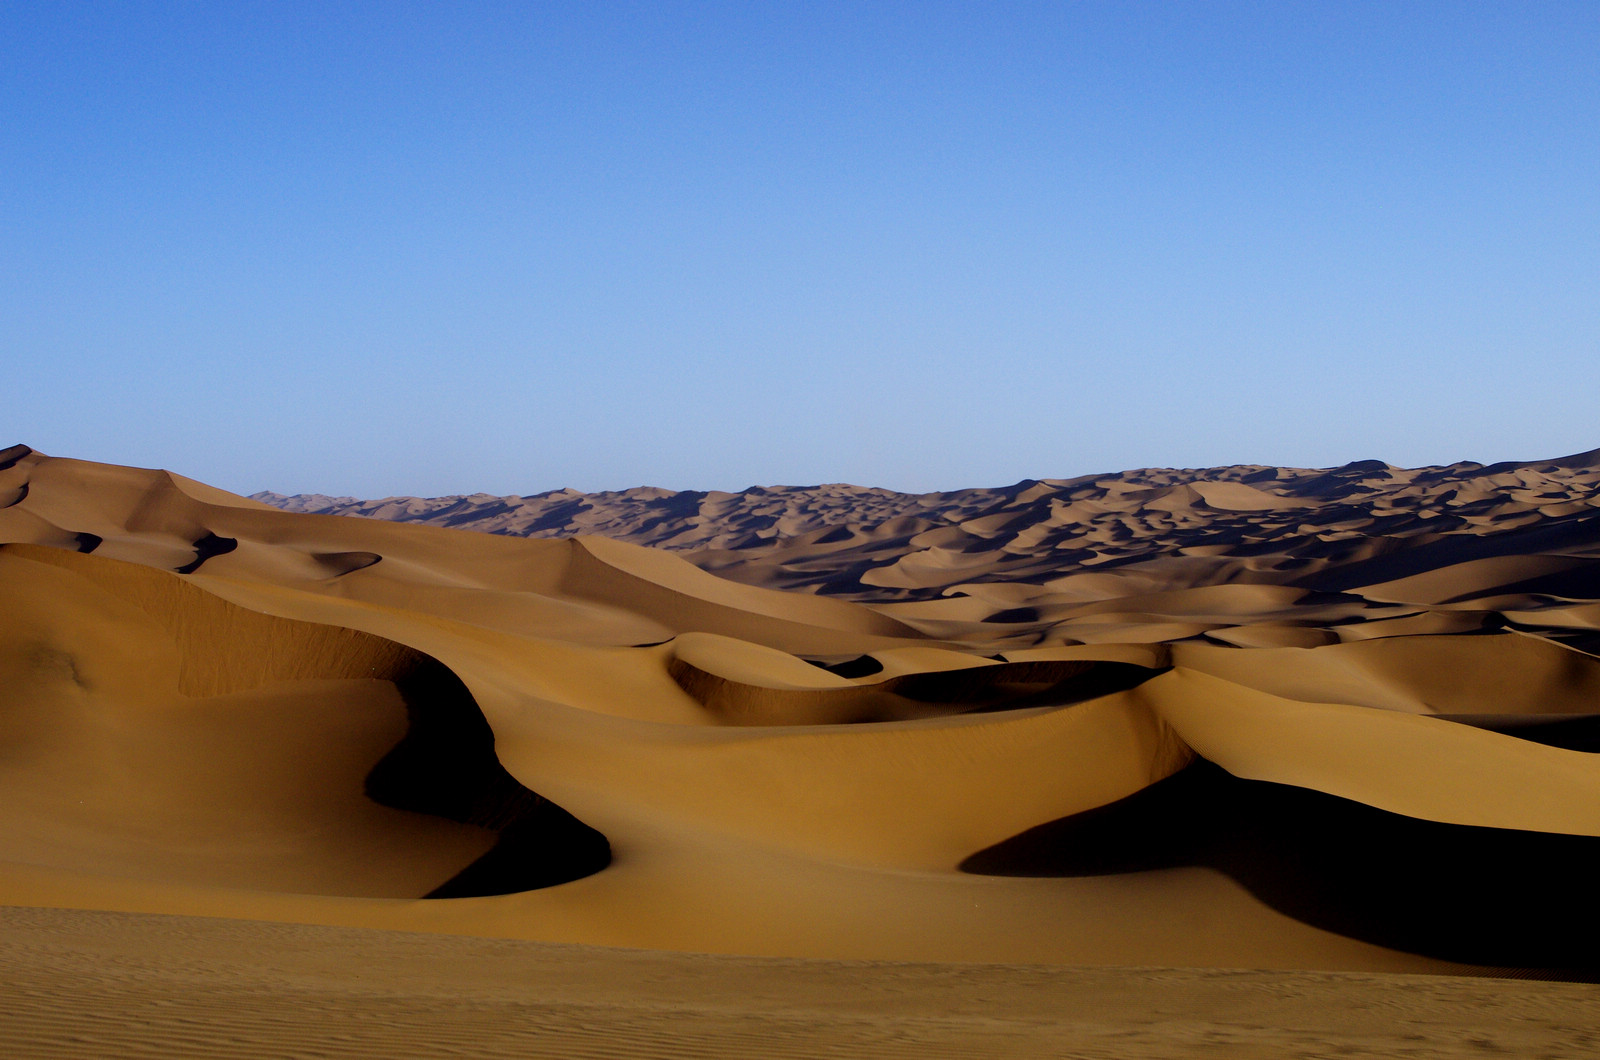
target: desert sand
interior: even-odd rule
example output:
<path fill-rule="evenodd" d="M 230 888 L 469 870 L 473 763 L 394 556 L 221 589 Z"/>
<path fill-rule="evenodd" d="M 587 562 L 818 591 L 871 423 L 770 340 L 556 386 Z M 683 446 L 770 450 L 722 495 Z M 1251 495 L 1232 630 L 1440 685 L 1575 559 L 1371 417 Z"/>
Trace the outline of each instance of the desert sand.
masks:
<path fill-rule="evenodd" d="M 378 1025 L 399 1005 L 446 1004 L 418 963 L 438 959 L 488 1021 L 544 1020 L 553 1055 L 738 1055 L 786 1036 L 796 1055 L 1307 1055 L 1340 1040 L 1352 1055 L 1472 1055 L 1473 1040 L 1527 1055 L 1591 1055 L 1600 1032 L 1592 878 L 1600 858 L 1600 452 L 1529 464 L 1156 470 L 921 496 L 845 487 L 415 499 L 235 496 L 175 474 L 56 458 L 19 446 L 0 452 L 0 793 L 0 939 L 15 993 L 8 1034 L 39 1051 L 94 1053 L 159 997 L 182 995 L 187 1016 L 143 1017 L 152 1053 L 181 1049 L 183 1028 L 260 1017 L 308 1056 L 338 1010 Z M 64 1039 L 79 1009 L 106 1014 L 77 1048 Z M 677 994 L 640 993 L 639 977 L 693 980 Z M 1328 1014 L 1379 1006 L 1376 1024 Z M 657 1034 L 668 1013 L 699 1029 Z"/>
<path fill-rule="evenodd" d="M 12 986 L 0 1011 L 0 1032 L 10 1055 L 229 1056 L 263 1054 L 282 1057 L 529 1056 L 571 1058 L 832 1057 L 1159 1060 L 1180 1055 L 1255 1059 L 1590 1056 L 1596 1046 L 1592 987 L 1578 984 L 1414 975 L 813 960 L 683 954 L 311 925 L 45 909 L 0 909 L 0 968 Z"/>

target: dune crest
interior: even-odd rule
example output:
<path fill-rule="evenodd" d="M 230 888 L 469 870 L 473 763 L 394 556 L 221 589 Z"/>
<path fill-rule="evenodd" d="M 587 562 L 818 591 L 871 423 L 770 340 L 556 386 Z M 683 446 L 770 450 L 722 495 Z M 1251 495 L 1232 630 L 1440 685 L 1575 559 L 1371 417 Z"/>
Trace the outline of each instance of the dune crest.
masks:
<path fill-rule="evenodd" d="M 719 953 L 936 960 L 1595 975 L 1599 949 L 1573 878 L 1600 852 L 1600 456 L 1408 470 L 1369 460 L 1333 469 L 1157 469 L 917 496 L 848 486 L 439 498 L 237 497 L 173 474 L 56 458 L 17 445 L 0 453 L 0 669 L 13 693 L 1 720 L 0 787 L 15 808 L 0 835 L 0 902 L 220 915 Z M 1470 868 L 1474 844 L 1518 865 L 1518 875 Z M 1370 856 L 1347 840 L 1353 827 L 1391 844 Z M 1418 912 L 1414 895 L 1449 892 L 1445 912 Z M 1384 902 L 1386 859 L 1408 890 Z M 1560 880 L 1529 901 L 1524 880 Z"/>

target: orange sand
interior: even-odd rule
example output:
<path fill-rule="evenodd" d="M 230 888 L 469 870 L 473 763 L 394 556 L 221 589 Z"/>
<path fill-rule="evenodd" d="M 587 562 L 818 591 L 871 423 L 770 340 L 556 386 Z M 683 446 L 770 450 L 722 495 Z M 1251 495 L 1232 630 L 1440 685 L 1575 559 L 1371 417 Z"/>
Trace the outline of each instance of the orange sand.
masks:
<path fill-rule="evenodd" d="M 0 903 L 377 928 L 669 951 L 851 960 L 1592 976 L 1599 962 L 1586 882 L 1600 838 L 1600 594 L 1596 456 L 1491 468 L 1155 471 L 916 498 L 844 487 L 705 495 L 692 505 L 661 490 L 583 497 L 510 498 L 486 534 L 428 525 L 433 501 L 321 504 L 401 521 L 288 511 L 164 473 L 53 458 L 17 446 L 0 453 L 0 797 Z M 502 499 L 466 498 L 451 521 Z M 539 539 L 574 529 L 615 534 Z"/>

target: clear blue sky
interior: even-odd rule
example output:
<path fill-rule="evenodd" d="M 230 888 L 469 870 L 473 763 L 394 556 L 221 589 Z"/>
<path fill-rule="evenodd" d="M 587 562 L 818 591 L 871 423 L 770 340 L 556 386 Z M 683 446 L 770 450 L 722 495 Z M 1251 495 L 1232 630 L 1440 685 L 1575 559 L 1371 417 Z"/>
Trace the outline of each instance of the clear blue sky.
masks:
<path fill-rule="evenodd" d="M 1600 444 L 1600 5 L 1585 3 L 507 3 L 0 3 L 0 338 L 5 436 L 60 455 L 168 468 L 229 488 L 378 495 L 849 482 L 923 491 L 1110 470 L 1248 462 L 1319 466 L 1375 456 L 1399 464 L 1552 456 Z"/>

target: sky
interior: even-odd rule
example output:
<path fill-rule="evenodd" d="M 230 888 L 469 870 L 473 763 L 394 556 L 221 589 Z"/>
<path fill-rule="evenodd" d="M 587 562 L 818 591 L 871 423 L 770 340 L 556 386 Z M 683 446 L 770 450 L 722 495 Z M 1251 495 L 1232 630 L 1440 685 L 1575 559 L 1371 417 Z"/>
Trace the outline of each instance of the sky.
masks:
<path fill-rule="evenodd" d="M 1376 457 L 1401 466 L 1548 457 L 1600 447 L 1600 6 L 1582 3 L 888 2 L 574 3 L 0 2 L 0 365 L 7 393 L 0 433 L 54 455 L 168 469 L 232 490 L 374 496 L 852 483 L 919 492 L 1129 469 L 1250 463 L 1317 467 Z"/>

